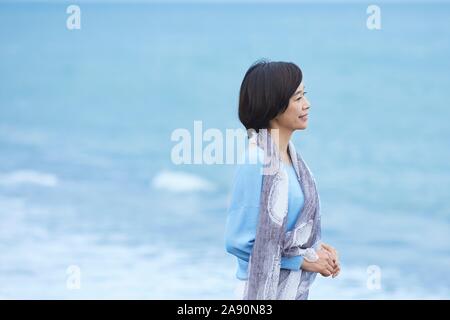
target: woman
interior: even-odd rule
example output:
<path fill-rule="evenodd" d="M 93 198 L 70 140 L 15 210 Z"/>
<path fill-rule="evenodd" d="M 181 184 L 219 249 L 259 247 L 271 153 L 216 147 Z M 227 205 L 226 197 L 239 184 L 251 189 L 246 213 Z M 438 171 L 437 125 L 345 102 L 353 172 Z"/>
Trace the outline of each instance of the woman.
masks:
<path fill-rule="evenodd" d="M 239 298 L 248 299 L 307 299 L 310 286 L 318 272 L 325 277 L 335 277 L 341 272 L 337 251 L 332 247 L 320 241 L 321 232 L 320 219 L 320 202 L 314 178 L 300 155 L 296 152 L 293 143 L 290 141 L 293 131 L 307 129 L 310 104 L 307 98 L 300 68 L 293 63 L 260 61 L 251 66 L 245 75 L 240 88 L 239 111 L 239 118 L 249 133 L 250 142 L 243 161 L 237 168 L 227 218 L 225 237 L 226 250 L 237 257 L 238 265 L 236 276 L 241 281 Z"/>

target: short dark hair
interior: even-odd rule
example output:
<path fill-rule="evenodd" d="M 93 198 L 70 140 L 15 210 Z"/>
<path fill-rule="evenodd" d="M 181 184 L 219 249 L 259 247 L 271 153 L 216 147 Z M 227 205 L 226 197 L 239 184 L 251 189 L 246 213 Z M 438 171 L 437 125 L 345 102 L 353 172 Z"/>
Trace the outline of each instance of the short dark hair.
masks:
<path fill-rule="evenodd" d="M 265 129 L 269 128 L 269 121 L 273 119 L 287 109 L 290 99 L 302 81 L 302 72 L 300 68 L 293 63 L 287 62 L 271 62 L 264 59 L 256 62 L 249 68 L 245 75 L 241 85 L 239 97 L 239 119 L 247 130 L 253 129 L 257 132 L 261 129 Z"/>

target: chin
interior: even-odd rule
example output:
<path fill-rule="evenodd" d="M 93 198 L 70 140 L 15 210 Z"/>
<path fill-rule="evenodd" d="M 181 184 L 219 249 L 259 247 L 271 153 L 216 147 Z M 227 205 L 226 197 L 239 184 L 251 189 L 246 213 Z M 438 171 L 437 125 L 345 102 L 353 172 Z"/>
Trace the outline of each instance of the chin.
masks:
<path fill-rule="evenodd" d="M 296 126 L 295 129 L 298 130 L 303 130 L 307 128 L 308 124 L 308 120 L 305 121 L 300 119 L 298 120 L 300 121 L 296 122 Z"/>
<path fill-rule="evenodd" d="M 306 123 L 304 123 L 300 125 L 295 128 L 295 130 L 305 130 L 308 126 L 308 124 Z"/>

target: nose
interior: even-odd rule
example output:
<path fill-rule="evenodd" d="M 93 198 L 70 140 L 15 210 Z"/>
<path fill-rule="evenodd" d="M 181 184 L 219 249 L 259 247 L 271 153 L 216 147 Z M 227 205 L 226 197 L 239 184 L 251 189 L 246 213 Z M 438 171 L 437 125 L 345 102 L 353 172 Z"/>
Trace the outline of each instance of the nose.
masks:
<path fill-rule="evenodd" d="M 308 99 L 305 97 L 305 103 L 307 108 L 309 109 L 311 105 Z"/>

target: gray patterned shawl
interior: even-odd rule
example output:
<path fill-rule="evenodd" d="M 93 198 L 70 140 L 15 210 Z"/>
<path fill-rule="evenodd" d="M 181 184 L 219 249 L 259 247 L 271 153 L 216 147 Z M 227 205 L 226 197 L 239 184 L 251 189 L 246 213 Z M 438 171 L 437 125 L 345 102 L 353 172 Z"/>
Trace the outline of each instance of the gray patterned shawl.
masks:
<path fill-rule="evenodd" d="M 281 165 L 281 159 L 273 139 L 278 139 L 277 133 L 270 133 L 266 130 L 259 130 L 259 133 L 253 132 L 254 136 L 250 136 L 250 140 L 256 141 L 257 145 L 264 150 L 264 158 L 261 202 L 259 220 L 254 244 L 249 262 L 249 277 L 245 284 L 243 300 L 307 300 L 310 286 L 315 279 L 316 273 L 301 270 L 295 271 L 281 268 L 281 256 L 291 257 L 298 255 L 304 255 L 308 248 L 318 249 L 320 243 L 321 233 L 320 210 L 320 201 L 314 178 L 300 155 L 296 153 L 293 143 L 290 140 L 288 150 L 299 182 L 304 195 L 304 205 L 299 215 L 293 230 L 286 232 L 288 205 L 288 178 L 286 170 Z"/>

